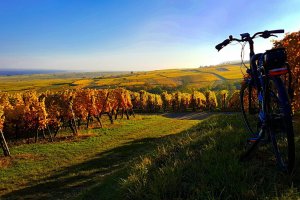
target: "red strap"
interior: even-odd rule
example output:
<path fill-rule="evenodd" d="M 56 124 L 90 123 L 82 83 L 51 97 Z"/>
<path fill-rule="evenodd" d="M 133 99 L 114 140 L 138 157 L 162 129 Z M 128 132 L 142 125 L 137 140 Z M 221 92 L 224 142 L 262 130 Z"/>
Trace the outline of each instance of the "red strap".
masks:
<path fill-rule="evenodd" d="M 275 76 L 282 75 L 288 73 L 288 70 L 285 68 L 280 68 L 278 69 L 270 70 L 269 73 L 270 76 Z"/>

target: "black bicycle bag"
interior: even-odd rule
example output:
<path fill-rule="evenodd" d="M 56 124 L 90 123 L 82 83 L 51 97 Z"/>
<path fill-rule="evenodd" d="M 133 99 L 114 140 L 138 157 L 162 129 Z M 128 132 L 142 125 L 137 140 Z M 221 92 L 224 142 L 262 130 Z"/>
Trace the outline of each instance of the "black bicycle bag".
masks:
<path fill-rule="evenodd" d="M 293 99 L 294 95 L 294 91 L 292 85 L 292 73 L 289 65 L 287 61 L 287 53 L 285 49 L 286 48 L 274 48 L 276 49 L 267 50 L 263 55 L 263 65 L 266 70 L 267 71 L 269 76 L 279 76 L 283 75 L 288 74 L 288 81 L 287 85 L 288 89 L 288 93 L 291 100 Z"/>
<path fill-rule="evenodd" d="M 269 70 L 281 68 L 286 66 L 285 65 L 287 61 L 287 54 L 285 48 L 274 48 L 276 49 L 267 50 L 264 54 L 264 67 Z"/>
<path fill-rule="evenodd" d="M 269 76 L 278 76 L 283 75 L 289 73 L 289 68 L 287 62 L 287 54 L 285 48 L 274 48 L 276 49 L 267 50 L 263 55 L 263 65 L 266 71 Z"/>

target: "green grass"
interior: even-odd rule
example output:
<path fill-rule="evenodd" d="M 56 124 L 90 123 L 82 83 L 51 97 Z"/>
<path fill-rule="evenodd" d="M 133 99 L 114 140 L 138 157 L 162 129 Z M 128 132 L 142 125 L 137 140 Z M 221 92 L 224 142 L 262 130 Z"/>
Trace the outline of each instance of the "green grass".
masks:
<path fill-rule="evenodd" d="M 81 130 L 81 134 L 89 136 L 72 139 L 64 139 L 51 143 L 23 144 L 12 148 L 12 158 L 1 158 L 2 166 L 0 173 L 0 187 L 1 199 L 108 199 L 112 200 L 119 199 L 234 199 L 300 199 L 300 179 L 299 162 L 296 162 L 296 170 L 291 177 L 279 171 L 276 166 L 273 158 L 268 156 L 268 148 L 264 148 L 255 154 L 253 158 L 246 162 L 239 162 L 239 156 L 242 152 L 247 133 L 244 128 L 240 114 L 217 114 L 202 121 L 196 120 L 182 120 L 174 118 L 167 118 L 160 115 L 140 115 L 131 120 L 117 120 L 115 125 L 110 125 L 106 121 L 104 129 Z M 295 118 L 296 148 L 296 161 L 299 161 L 299 140 L 300 120 L 299 116 Z"/>
<path fill-rule="evenodd" d="M 89 137 L 79 137 L 75 139 L 64 139 L 51 143 L 46 143 L 42 141 L 36 144 L 24 144 L 17 146 L 11 147 L 12 158 L 0 158 L 1 163 L 0 180 L 0 193 L 3 198 L 13 199 L 24 198 L 56 198 L 72 199 L 87 190 L 93 191 L 93 188 L 104 187 L 103 192 L 111 193 L 110 187 L 115 186 L 113 177 L 118 177 L 125 174 L 128 165 L 142 155 L 153 150 L 163 137 L 170 135 L 177 134 L 196 125 L 198 121 L 194 120 L 180 120 L 167 118 L 157 115 L 138 115 L 135 119 L 127 120 L 117 120 L 113 126 L 105 122 L 105 128 L 101 129 L 81 130 L 81 135 L 92 135 Z M 88 195 L 98 194 L 98 189 Z"/>
<path fill-rule="evenodd" d="M 258 151 L 252 159 L 246 162 L 240 162 L 239 157 L 242 152 L 245 139 L 248 135 L 241 126 L 242 122 L 239 115 L 219 115 L 206 120 L 188 131 L 185 135 L 172 137 L 163 145 L 159 146 L 155 152 L 151 155 L 143 157 L 133 166 L 129 176 L 120 182 L 121 192 L 122 199 L 141 199 L 145 200 L 158 199 L 300 199 L 299 143 L 299 118 L 297 119 L 296 130 L 296 150 L 297 156 L 296 161 L 296 169 L 291 177 L 279 171 L 276 166 L 273 158 L 265 155 L 273 155 L 268 152 L 268 148 Z"/>

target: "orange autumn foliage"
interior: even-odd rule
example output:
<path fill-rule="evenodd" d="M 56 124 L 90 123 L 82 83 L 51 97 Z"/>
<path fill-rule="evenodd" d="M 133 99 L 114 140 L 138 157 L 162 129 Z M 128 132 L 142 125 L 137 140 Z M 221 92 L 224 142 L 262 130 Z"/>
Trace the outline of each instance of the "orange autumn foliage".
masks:
<path fill-rule="evenodd" d="M 284 39 L 278 41 L 274 41 L 274 47 L 277 48 L 282 47 L 286 48 L 288 60 L 288 62 L 291 68 L 293 78 L 292 85 L 294 92 L 294 96 L 292 105 L 294 110 L 300 110 L 300 59 L 300 31 L 297 32 L 289 33 L 283 38 Z"/>

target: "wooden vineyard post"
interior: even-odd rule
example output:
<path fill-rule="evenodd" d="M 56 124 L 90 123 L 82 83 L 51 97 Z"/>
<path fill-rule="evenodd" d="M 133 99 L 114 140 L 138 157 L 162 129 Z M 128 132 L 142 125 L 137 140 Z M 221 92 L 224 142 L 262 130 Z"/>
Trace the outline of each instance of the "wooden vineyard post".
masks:
<path fill-rule="evenodd" d="M 226 102 L 226 94 L 224 94 L 226 93 L 222 94 L 222 109 L 225 110 Z"/>
<path fill-rule="evenodd" d="M 0 131 L 0 141 L 1 147 L 3 150 L 4 156 L 10 156 L 10 152 L 7 144 L 3 133 L 1 129 Z"/>

